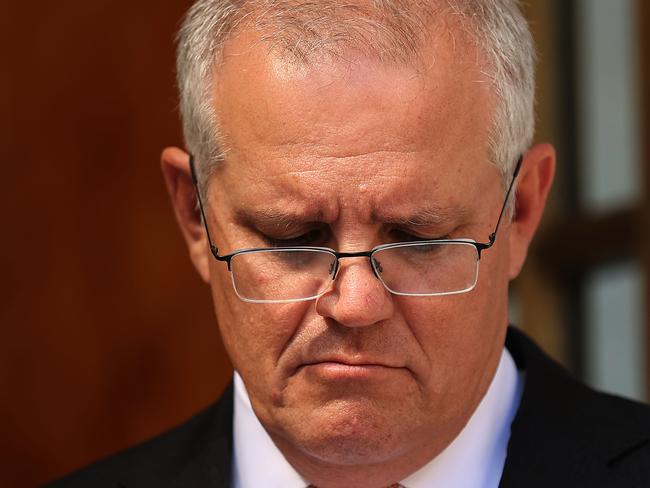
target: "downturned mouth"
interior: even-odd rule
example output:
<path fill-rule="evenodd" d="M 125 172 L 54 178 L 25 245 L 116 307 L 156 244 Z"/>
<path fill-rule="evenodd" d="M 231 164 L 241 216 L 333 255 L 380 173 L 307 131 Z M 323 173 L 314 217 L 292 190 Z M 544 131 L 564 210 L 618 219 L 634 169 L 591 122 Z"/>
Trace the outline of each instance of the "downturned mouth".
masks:
<path fill-rule="evenodd" d="M 402 369 L 405 367 L 391 365 L 383 362 L 371 361 L 357 361 L 337 359 L 323 359 L 306 362 L 298 366 L 297 370 L 311 366 L 316 366 L 337 368 L 354 370 L 355 369 L 372 369 L 376 368 L 391 369 Z"/>

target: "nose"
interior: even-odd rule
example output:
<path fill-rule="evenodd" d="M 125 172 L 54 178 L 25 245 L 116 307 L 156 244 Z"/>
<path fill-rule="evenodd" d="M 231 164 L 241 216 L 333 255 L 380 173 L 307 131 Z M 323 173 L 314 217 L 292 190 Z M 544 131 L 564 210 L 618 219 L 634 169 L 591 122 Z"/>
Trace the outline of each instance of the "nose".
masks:
<path fill-rule="evenodd" d="M 375 275 L 367 257 L 341 259 L 337 276 L 330 289 L 316 301 L 316 310 L 321 316 L 329 318 L 346 327 L 365 327 L 381 322 L 389 318 L 393 313 L 393 300 L 392 296 Z"/>

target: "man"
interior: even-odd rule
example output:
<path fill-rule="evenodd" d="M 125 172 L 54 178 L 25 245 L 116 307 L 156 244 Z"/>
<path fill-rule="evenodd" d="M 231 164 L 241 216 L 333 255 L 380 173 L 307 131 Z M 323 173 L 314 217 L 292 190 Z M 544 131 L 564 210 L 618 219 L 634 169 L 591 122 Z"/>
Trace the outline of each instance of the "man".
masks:
<path fill-rule="evenodd" d="M 179 35 L 178 74 L 187 151 L 169 147 L 162 154 L 163 174 L 194 266 L 211 289 L 220 331 L 236 371 L 233 388 L 213 407 L 173 431 L 64 480 L 60 486 L 343 487 L 650 486 L 650 416 L 646 407 L 594 392 L 575 382 L 520 333 L 508 329 L 508 282 L 518 275 L 543 211 L 555 168 L 554 148 L 546 144 L 530 147 L 533 134 L 533 49 L 530 34 L 514 0 L 249 1 L 199 0 L 188 14 Z"/>

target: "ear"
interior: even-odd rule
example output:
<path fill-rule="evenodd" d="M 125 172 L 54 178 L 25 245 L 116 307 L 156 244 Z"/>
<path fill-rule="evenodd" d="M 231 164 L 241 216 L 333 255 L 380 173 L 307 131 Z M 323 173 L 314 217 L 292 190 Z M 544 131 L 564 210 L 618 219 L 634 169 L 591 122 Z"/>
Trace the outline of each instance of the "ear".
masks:
<path fill-rule="evenodd" d="M 509 279 L 514 279 L 519 273 L 525 261 L 530 243 L 538 227 L 554 177 L 556 161 L 555 149 L 549 144 L 540 144 L 532 148 L 525 154 L 518 178 L 515 211 L 510 227 L 509 238 L 510 250 Z"/>
<path fill-rule="evenodd" d="M 177 222 L 188 247 L 190 258 L 201 277 L 205 282 L 209 282 L 209 248 L 206 231 L 200 217 L 200 213 L 197 209 L 197 203 L 195 188 L 191 176 L 189 164 L 189 156 L 185 151 L 171 146 L 163 151 L 161 157 L 161 168 L 166 185 L 174 210 Z"/>

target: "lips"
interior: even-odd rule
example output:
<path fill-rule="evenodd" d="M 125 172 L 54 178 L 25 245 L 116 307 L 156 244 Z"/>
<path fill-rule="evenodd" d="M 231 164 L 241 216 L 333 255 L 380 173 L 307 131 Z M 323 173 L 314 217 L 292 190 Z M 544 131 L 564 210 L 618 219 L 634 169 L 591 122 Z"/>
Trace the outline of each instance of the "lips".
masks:
<path fill-rule="evenodd" d="M 314 360 L 307 361 L 300 365 L 300 367 L 322 364 L 337 364 L 350 367 L 374 367 L 397 368 L 405 367 L 389 361 L 370 358 L 358 357 L 352 358 L 337 356 L 332 357 L 325 357 Z"/>
<path fill-rule="evenodd" d="M 336 356 L 337 357 L 325 357 L 305 362 L 297 368 L 296 373 L 302 372 L 312 378 L 328 381 L 351 380 L 378 380 L 385 379 L 390 375 L 405 369 L 403 366 L 398 366 L 386 361 L 369 358 L 357 357 L 353 358 Z"/>

